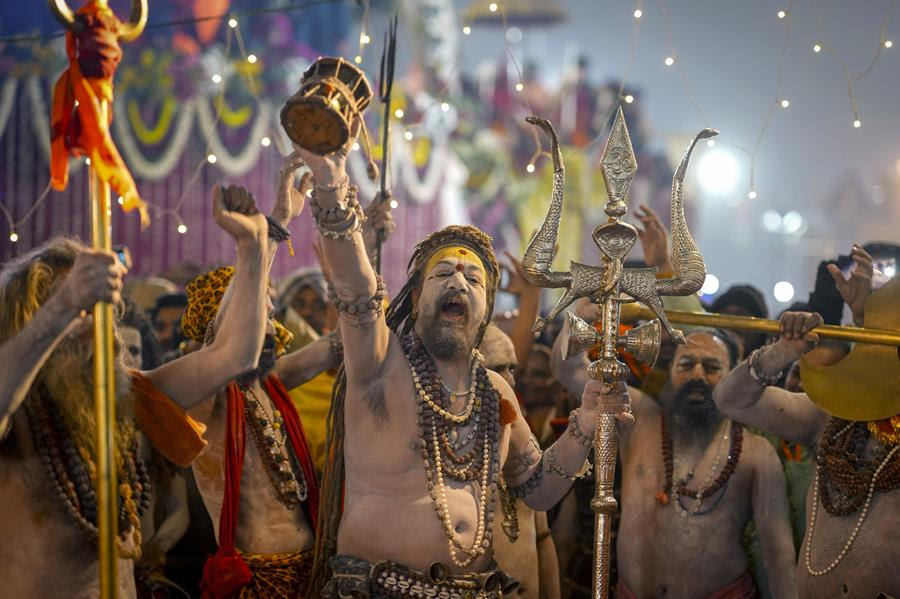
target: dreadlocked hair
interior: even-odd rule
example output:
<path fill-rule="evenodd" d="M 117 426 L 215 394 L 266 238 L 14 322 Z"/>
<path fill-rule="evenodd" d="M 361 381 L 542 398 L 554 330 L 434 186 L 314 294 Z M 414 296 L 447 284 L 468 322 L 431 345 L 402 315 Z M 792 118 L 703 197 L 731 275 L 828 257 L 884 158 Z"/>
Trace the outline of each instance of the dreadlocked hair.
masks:
<path fill-rule="evenodd" d="M 416 246 L 407 267 L 407 282 L 391 302 L 385 316 L 387 326 L 399 339 L 407 335 L 414 329 L 413 306 L 413 292 L 421 288 L 425 267 L 430 257 L 443 248 L 455 246 L 468 248 L 481 259 L 486 271 L 486 307 L 484 320 L 478 331 L 475 347 L 480 345 L 492 315 L 500 272 L 489 236 L 474 226 L 451 225 L 431 234 Z M 331 576 L 329 560 L 337 553 L 337 534 L 342 512 L 345 468 L 343 442 L 345 432 L 344 409 L 347 387 L 346 371 L 341 365 L 332 392 L 332 399 L 326 424 L 326 459 L 320 489 L 320 507 L 318 515 L 315 560 L 312 576 L 310 597 L 319 597 Z"/>

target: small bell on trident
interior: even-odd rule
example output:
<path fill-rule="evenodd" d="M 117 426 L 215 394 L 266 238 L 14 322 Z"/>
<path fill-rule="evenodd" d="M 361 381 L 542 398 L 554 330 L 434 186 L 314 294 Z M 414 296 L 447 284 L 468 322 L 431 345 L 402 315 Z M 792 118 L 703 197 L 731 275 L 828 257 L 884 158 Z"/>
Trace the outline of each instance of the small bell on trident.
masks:
<path fill-rule="evenodd" d="M 579 298 L 587 297 L 602 307 L 602 331 L 598 333 L 589 325 L 569 313 L 570 334 L 564 350 L 568 357 L 599 343 L 601 356 L 588 367 L 590 378 L 611 384 L 625 381 L 626 366 L 616 358 L 617 348 L 626 348 L 639 358 L 652 364 L 658 354 L 662 326 L 675 342 L 684 343 L 683 333 L 672 328 L 661 303 L 660 296 L 687 296 L 700 290 L 706 275 L 705 264 L 687 227 L 683 204 L 683 181 L 692 150 L 699 140 L 714 137 L 719 132 L 705 128 L 691 142 L 673 177 L 671 203 L 673 278 L 657 279 L 657 268 L 624 268 L 625 258 L 639 237 L 636 228 L 620 220 L 626 212 L 626 199 L 637 169 L 637 164 L 621 107 L 617 112 L 600 164 L 608 196 L 605 210 L 608 220 L 594 228 L 592 238 L 600 251 L 600 267 L 572 262 L 568 271 L 550 271 L 555 252 L 562 210 L 565 175 L 557 137 L 548 120 L 529 116 L 526 121 L 541 128 L 550 136 L 554 171 L 551 202 L 546 218 L 525 252 L 523 266 L 528 281 L 535 286 L 566 289 L 546 320 L 538 318 L 534 330 L 541 330 L 565 308 Z M 608 598 L 611 549 L 610 537 L 612 517 L 617 508 L 613 487 L 618 440 L 618 425 L 613 413 L 600 412 L 594 442 L 596 491 L 591 506 L 595 513 L 593 580 L 593 598 Z M 643 303 L 657 318 L 619 337 L 620 304 L 635 301 Z"/>

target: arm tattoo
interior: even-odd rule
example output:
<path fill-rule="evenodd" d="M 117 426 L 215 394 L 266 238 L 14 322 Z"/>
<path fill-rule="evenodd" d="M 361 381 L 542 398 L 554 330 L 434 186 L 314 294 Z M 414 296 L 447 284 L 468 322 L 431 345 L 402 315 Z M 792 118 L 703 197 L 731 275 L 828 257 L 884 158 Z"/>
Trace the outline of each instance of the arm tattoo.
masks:
<path fill-rule="evenodd" d="M 528 444 L 518 453 L 508 457 L 504 468 L 504 472 L 507 478 L 516 478 L 522 475 L 532 466 L 541 460 L 541 451 L 539 446 L 533 435 L 530 435 Z"/>

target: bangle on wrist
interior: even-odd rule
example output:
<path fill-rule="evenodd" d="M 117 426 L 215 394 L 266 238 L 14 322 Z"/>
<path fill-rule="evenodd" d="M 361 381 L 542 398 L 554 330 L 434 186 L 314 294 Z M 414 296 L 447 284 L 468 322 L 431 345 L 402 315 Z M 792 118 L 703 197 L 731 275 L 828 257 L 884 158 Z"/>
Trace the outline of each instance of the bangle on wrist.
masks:
<path fill-rule="evenodd" d="M 760 352 L 764 348 L 756 348 L 750 355 L 748 359 L 749 372 L 751 377 L 759 384 L 765 386 L 772 386 L 777 384 L 782 377 L 783 371 L 771 374 L 767 374 L 760 368 L 759 361 Z"/>

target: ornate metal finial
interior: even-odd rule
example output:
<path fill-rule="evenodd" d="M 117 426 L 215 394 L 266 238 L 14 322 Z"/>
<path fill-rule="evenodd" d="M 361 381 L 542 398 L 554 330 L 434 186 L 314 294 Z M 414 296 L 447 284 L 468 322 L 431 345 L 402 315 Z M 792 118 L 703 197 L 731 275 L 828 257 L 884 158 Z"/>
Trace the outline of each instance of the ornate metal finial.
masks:
<path fill-rule="evenodd" d="M 611 217 L 618 218 L 624 215 L 626 211 L 625 199 L 629 191 L 637 171 L 637 164 L 633 149 L 621 106 L 617 110 L 614 122 L 600 161 L 600 165 L 608 195 L 608 199 L 605 209 L 606 214 Z"/>

